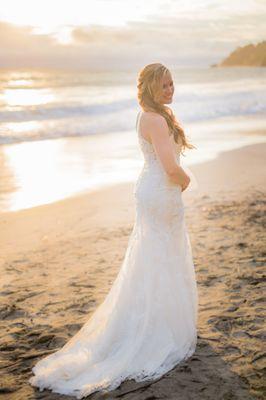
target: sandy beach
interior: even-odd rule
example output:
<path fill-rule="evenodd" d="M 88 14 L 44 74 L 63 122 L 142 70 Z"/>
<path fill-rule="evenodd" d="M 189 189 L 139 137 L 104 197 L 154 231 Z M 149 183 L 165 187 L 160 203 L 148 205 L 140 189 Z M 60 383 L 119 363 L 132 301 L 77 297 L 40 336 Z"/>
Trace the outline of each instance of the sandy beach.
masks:
<path fill-rule="evenodd" d="M 266 175 L 265 164 L 266 144 L 255 144 L 222 153 L 214 160 L 190 167 L 197 180 L 198 190 L 183 193 L 186 210 L 186 219 L 192 246 L 199 293 L 198 342 L 196 352 L 188 361 L 182 363 L 157 381 L 141 383 L 126 381 L 116 390 L 107 395 L 93 394 L 88 398 L 99 399 L 151 400 L 156 399 L 186 400 L 217 399 L 231 400 L 265 399 L 263 351 L 263 267 L 265 263 L 265 189 Z M 32 373 L 31 369 L 37 360 L 61 347 L 71 337 L 75 334 L 107 294 L 117 274 L 124 256 L 135 215 L 133 191 L 134 183 L 127 183 L 73 197 L 50 204 L 19 211 L 0 214 L 1 322 L 1 380 L 0 393 L 3 400 L 50 399 L 75 399 L 46 391 L 41 392 L 29 385 L 28 380 Z"/>

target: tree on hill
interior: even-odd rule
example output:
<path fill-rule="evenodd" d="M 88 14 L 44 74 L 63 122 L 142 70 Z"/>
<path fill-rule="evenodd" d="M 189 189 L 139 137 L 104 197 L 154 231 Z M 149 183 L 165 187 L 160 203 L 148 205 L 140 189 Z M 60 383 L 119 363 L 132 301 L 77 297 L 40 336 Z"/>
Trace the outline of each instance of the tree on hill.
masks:
<path fill-rule="evenodd" d="M 255 45 L 253 44 L 249 44 L 245 46 L 239 47 L 235 50 L 227 57 L 224 60 L 217 64 L 211 65 L 214 67 L 240 66 L 251 66 L 266 67 L 266 41 L 263 41 Z"/>

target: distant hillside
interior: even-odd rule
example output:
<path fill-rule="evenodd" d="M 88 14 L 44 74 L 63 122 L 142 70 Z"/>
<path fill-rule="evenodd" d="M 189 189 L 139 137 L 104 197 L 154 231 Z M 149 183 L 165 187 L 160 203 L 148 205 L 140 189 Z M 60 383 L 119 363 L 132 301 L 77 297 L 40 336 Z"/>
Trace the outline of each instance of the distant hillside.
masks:
<path fill-rule="evenodd" d="M 252 44 L 249 44 L 243 47 L 239 47 L 235 50 L 227 57 L 220 63 L 211 65 L 213 67 L 219 67 L 242 66 L 249 66 L 266 67 L 266 41 L 262 41 L 256 45 Z"/>

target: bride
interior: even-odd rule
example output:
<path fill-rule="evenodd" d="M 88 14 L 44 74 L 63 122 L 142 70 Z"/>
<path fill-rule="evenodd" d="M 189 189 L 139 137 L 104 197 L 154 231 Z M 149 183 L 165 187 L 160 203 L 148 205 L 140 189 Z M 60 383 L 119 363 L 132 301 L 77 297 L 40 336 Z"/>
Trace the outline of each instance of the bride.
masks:
<path fill-rule="evenodd" d="M 82 327 L 61 349 L 38 361 L 32 370 L 34 374 L 29 380 L 30 384 L 42 389 L 46 388 L 61 394 L 71 395 L 81 399 L 96 391 L 108 392 L 116 388 L 126 379 L 133 379 L 138 382 L 157 379 L 183 360 L 188 359 L 195 351 L 197 340 L 197 321 L 198 299 L 196 280 L 189 237 L 186 229 L 182 193 L 189 185 L 190 179 L 180 165 L 180 155 L 184 149 L 195 147 L 187 141 L 183 130 L 170 108 L 166 105 L 172 102 L 174 86 L 170 71 L 160 63 L 146 65 L 140 72 L 138 78 L 138 101 L 141 107 L 136 126 L 140 147 L 144 157 L 144 165 L 134 187 L 135 211 L 135 220 L 121 268 L 107 296 Z"/>

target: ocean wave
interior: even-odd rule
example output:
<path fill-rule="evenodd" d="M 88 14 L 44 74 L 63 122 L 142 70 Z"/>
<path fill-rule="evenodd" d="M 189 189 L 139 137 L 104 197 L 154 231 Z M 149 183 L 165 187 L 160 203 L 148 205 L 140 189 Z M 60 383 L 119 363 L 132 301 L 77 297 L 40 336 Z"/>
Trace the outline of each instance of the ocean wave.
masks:
<path fill-rule="evenodd" d="M 99 76 L 88 77 L 84 76 L 75 78 L 69 76 L 60 78 L 58 82 L 53 78 L 45 78 L 46 89 L 53 94 L 53 101 L 42 104 L 13 106 L 5 99 L 2 90 L 0 101 L 0 144 L 10 143 L 33 140 L 42 140 L 61 137 L 91 135 L 95 134 L 131 130 L 135 128 L 135 119 L 139 106 L 137 102 L 135 86 L 128 84 L 129 79 L 125 81 L 106 75 L 103 82 L 99 80 Z M 265 71 L 241 70 L 226 70 L 213 69 L 202 71 L 183 71 L 183 79 L 181 73 L 177 80 L 176 89 L 173 102 L 170 106 L 181 123 L 187 123 L 214 119 L 223 117 L 262 114 L 266 112 L 266 91 L 264 90 L 266 79 Z M 26 86 L 27 79 L 36 82 L 44 82 L 42 76 L 35 76 L 25 75 L 19 84 Z M 19 80 L 9 81 L 9 94 L 13 100 L 17 100 L 15 91 Z M 44 94 L 35 89 L 34 97 L 38 100 Z M 52 91 L 55 82 L 61 85 L 63 89 Z M 83 84 L 83 86 L 77 88 L 77 84 Z M 105 84 L 109 78 L 109 86 Z M 25 97 L 30 93 L 26 90 Z M 19 95 L 24 97 L 24 91 Z M 31 99 L 30 94 L 26 100 Z"/>
<path fill-rule="evenodd" d="M 22 107 L 10 107 L 0 110 L 0 118 L 1 122 L 19 122 L 35 120 L 45 120 L 54 119 L 71 118 L 76 116 L 99 115 L 124 110 L 135 105 L 136 107 L 136 100 L 132 99 L 127 100 L 115 101 L 111 103 L 107 104 L 84 105 L 80 104 L 51 104 L 53 103 L 43 105 Z"/>

